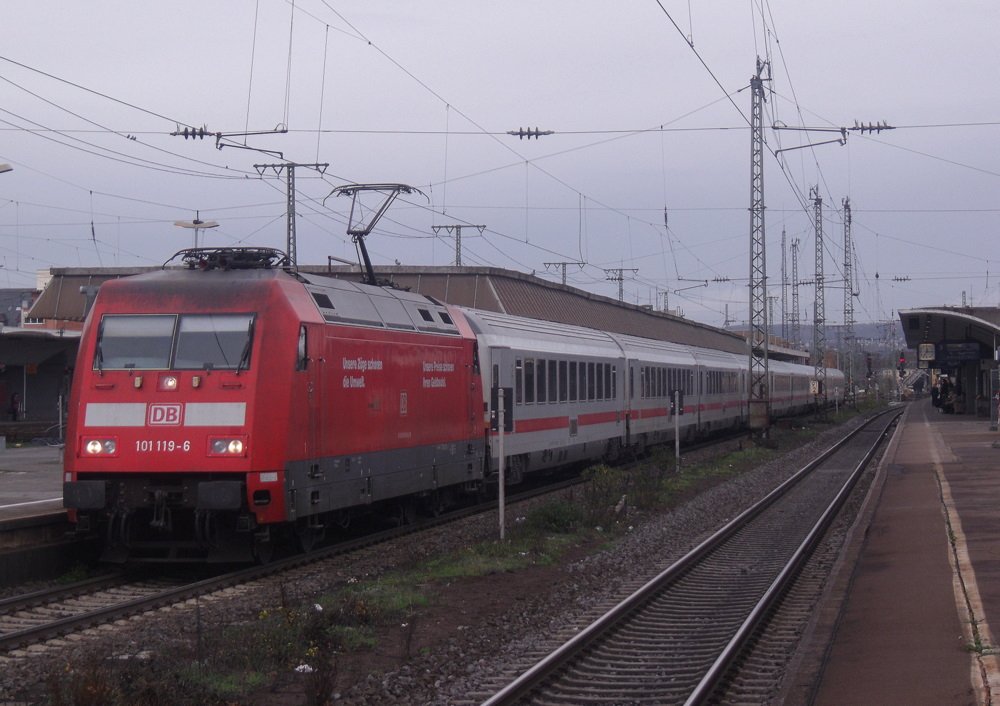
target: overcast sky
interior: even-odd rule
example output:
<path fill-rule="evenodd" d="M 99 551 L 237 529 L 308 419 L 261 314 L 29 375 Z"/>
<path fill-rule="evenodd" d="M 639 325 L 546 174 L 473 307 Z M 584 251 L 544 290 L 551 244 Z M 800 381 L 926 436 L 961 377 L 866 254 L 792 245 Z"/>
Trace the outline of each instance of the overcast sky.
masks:
<path fill-rule="evenodd" d="M 229 0 L 168 2 L 5 0 L 0 63 L 0 161 L 15 168 L 0 178 L 0 287 L 33 288 L 37 271 L 53 267 L 158 265 L 193 242 L 193 233 L 172 224 L 198 216 L 221 225 L 200 235 L 205 245 L 286 247 L 285 176 L 253 165 L 329 163 L 323 175 L 302 166 L 296 170 L 298 263 L 326 264 L 328 256 L 357 260 L 346 226 L 351 199 L 329 193 L 347 183 L 403 183 L 421 191 L 399 197 L 367 240 L 375 264 L 449 265 L 455 262 L 454 236 L 432 226 L 469 225 L 462 233 L 464 265 L 510 268 L 558 281 L 565 261 L 570 285 L 616 298 L 620 269 L 626 301 L 681 309 L 689 318 L 714 325 L 747 320 L 750 229 L 750 80 L 758 58 L 769 60 L 765 172 L 767 274 L 775 321 L 781 320 L 782 231 L 787 239 L 787 281 L 792 282 L 792 243 L 798 241 L 798 279 L 813 281 L 816 258 L 812 186 L 822 197 L 826 321 L 839 325 L 844 312 L 844 198 L 852 204 L 854 318 L 859 322 L 895 320 L 897 310 L 926 305 L 1000 305 L 1000 161 L 997 157 L 1000 134 L 1000 6 L 987 0 L 821 3 L 796 1 L 554 0 L 539 2 L 320 0 Z M 837 139 L 840 132 L 776 130 L 772 127 L 851 128 L 857 123 L 896 126 L 877 134 L 848 131 L 846 143 L 788 149 Z M 811 322 L 815 288 L 799 286 L 800 321 Z M 170 132 L 201 126 L 224 139 L 187 140 Z M 505 132 L 535 127 L 554 134 L 522 140 Z M 279 128 L 284 134 L 242 136 Z"/>

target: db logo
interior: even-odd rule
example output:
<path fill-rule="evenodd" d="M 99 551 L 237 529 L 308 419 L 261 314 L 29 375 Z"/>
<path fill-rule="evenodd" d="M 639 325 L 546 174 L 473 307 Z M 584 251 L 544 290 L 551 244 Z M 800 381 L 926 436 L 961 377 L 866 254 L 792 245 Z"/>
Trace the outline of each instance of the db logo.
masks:
<path fill-rule="evenodd" d="M 147 419 L 147 426 L 159 425 L 178 426 L 181 424 L 182 404 L 161 404 L 151 404 L 148 406 Z"/>

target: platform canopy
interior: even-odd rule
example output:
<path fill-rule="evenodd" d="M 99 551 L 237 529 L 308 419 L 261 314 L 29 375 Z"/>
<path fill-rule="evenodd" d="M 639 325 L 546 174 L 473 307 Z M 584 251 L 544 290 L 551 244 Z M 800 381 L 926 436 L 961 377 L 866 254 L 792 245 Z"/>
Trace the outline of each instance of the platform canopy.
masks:
<path fill-rule="evenodd" d="M 940 367 L 942 363 L 951 364 L 983 359 L 993 359 L 995 350 L 1000 343 L 1000 307 L 939 307 L 900 310 L 899 314 L 907 348 L 918 351 L 918 361 L 929 362 L 931 367 Z M 934 345 L 935 359 L 928 359 L 930 344 Z"/>

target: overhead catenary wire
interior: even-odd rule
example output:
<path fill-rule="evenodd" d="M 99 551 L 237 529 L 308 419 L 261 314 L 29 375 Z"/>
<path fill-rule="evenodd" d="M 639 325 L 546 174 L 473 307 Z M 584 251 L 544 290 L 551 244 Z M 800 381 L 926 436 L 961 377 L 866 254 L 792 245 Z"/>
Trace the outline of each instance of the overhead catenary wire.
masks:
<path fill-rule="evenodd" d="M 615 206 L 618 214 L 626 220 L 626 224 L 630 226 L 634 220 L 635 223 L 646 222 L 653 224 L 653 228 L 658 225 L 659 219 L 659 214 L 652 212 L 657 209 L 649 209 L 648 214 L 621 205 L 623 199 L 613 197 L 609 198 L 605 195 L 608 193 L 603 190 L 593 190 L 592 192 L 590 188 L 581 188 L 581 181 L 573 176 L 570 176 L 564 180 L 573 190 L 573 195 L 578 213 L 576 218 L 577 242 L 575 248 L 581 253 L 587 245 L 585 238 L 586 231 L 589 227 L 595 233 L 601 233 L 602 238 L 604 235 L 603 231 L 608 228 L 607 221 L 603 222 L 599 213 L 606 210 L 602 207 L 602 203 L 610 204 Z M 531 185 L 536 191 L 532 193 L 531 198 L 528 203 L 521 205 L 508 206 L 504 204 L 499 204 L 495 206 L 490 206 L 479 203 L 466 205 L 461 203 L 462 199 L 461 196 L 452 196 L 461 194 L 462 189 L 449 189 L 448 184 L 454 183 L 450 177 L 454 175 L 461 175 L 463 170 L 470 171 L 474 171 L 475 164 L 471 170 L 467 165 L 460 165 L 459 160 L 455 158 L 454 162 L 446 163 L 446 171 L 443 180 L 437 183 L 442 185 L 435 199 L 446 193 L 448 197 L 443 202 L 449 210 L 453 207 L 457 209 L 470 208 L 484 208 L 497 207 L 501 208 L 506 207 L 523 209 L 527 213 L 531 213 L 530 219 L 532 227 L 542 223 L 542 219 L 549 217 L 537 216 L 533 214 L 541 214 L 546 207 L 547 200 L 534 195 L 544 188 L 550 193 L 558 195 L 558 189 L 550 187 L 547 181 L 532 179 Z M 705 234 L 700 226 L 701 222 L 708 219 L 699 220 L 698 218 L 688 219 L 688 223 L 694 223 L 699 224 L 692 228 L 685 228 L 685 219 L 681 218 L 672 224 L 677 231 L 673 233 L 667 231 L 664 236 L 669 240 L 666 245 L 661 240 L 653 246 L 658 246 L 660 260 L 665 259 L 664 254 L 666 246 L 668 243 L 672 248 L 675 244 L 674 241 L 676 240 L 676 255 L 681 258 L 681 262 L 680 266 L 682 269 L 689 266 L 698 267 L 701 265 L 691 265 L 692 261 L 688 259 L 685 248 L 690 247 L 694 252 L 702 254 L 703 258 L 716 267 L 725 270 L 727 265 L 721 263 L 713 256 L 706 256 L 704 251 L 699 248 L 700 244 Z M 301 41 L 301 35 L 304 34 L 303 28 L 307 27 L 308 22 L 300 22 L 307 14 L 321 22 L 325 32 L 330 33 L 329 26 L 326 22 L 331 18 L 327 17 L 318 17 L 319 14 L 325 14 L 320 10 L 315 13 L 311 13 L 307 12 L 301 7 L 302 3 L 284 3 L 291 6 L 293 14 L 299 14 L 299 17 L 295 19 L 295 36 L 296 40 Z M 631 238 L 627 246 L 633 254 L 630 259 L 635 261 L 642 257 L 643 254 L 649 250 L 647 237 L 653 237 L 645 229 L 635 228 L 626 228 L 626 230 L 631 230 L 632 236 L 635 239 L 633 244 Z M 409 232 L 413 234 L 408 237 L 427 237 L 425 235 L 418 233 L 419 228 L 413 228 L 414 224 L 418 226 L 426 218 L 422 215 L 418 214 L 401 214 L 400 222 L 407 223 L 407 229 L 401 229 L 396 227 L 390 222 L 386 223 L 387 228 L 393 231 L 398 231 L 402 234 L 397 237 L 407 237 L 405 233 Z M 122 204 L 115 204 L 110 210 L 107 203 L 102 203 L 102 211 L 113 210 L 120 205 L 121 216 L 125 217 L 125 211 L 132 210 L 137 213 L 144 212 L 156 213 L 155 209 L 130 209 Z M 483 135 L 485 139 L 490 139 L 481 131 L 477 131 L 459 132 L 454 130 L 455 124 L 450 124 L 444 132 L 446 137 L 462 134 L 475 135 Z M 693 44 L 693 21 L 690 4 L 688 2 L 688 13 L 686 33 L 688 42 Z M 238 197 L 234 198 L 230 196 L 219 199 L 213 199 L 214 203 L 211 205 L 222 207 L 220 201 L 228 208 L 233 208 L 230 204 L 238 203 L 241 199 Z M 518 259 L 530 263 L 537 252 L 526 249 L 516 251 Z M 315 136 L 318 151 L 322 135 L 330 134 L 339 131 L 334 129 L 326 130 L 316 129 Z M 422 131 L 398 131 L 387 130 L 383 131 L 371 131 L 372 134 L 380 133 L 390 134 L 394 133 L 399 134 L 418 134 Z M 552 167 L 550 163 L 546 163 L 545 167 L 551 167 L 550 171 L 554 172 L 556 175 L 565 177 L 570 173 L 559 169 L 560 164 Z M 557 245 L 553 245 L 550 239 L 549 244 L 550 248 L 554 250 L 564 250 L 571 249 L 575 246 L 565 243 L 560 243 Z M 766 54 L 769 56 L 773 55 L 776 61 L 778 61 L 778 45 L 774 45 L 771 49 L 766 50 Z M 593 259 L 596 260 L 606 259 L 603 253 L 595 246 L 593 249 Z M 199 196 L 194 199 L 201 203 L 195 204 L 183 204 L 184 210 L 193 209 L 192 205 L 204 205 L 203 197 Z M 163 201 L 182 201 L 190 200 L 186 197 L 177 197 L 169 196 L 158 200 Z M 671 209 L 679 213 L 685 211 L 686 204 L 676 204 L 672 204 Z M 515 226 L 506 230 L 505 235 L 516 237 L 519 235 Z M 669 135 L 670 129 L 669 125 L 666 129 L 661 129 L 659 136 L 662 144 L 665 135 Z M 95 183 L 89 183 L 85 185 L 93 188 L 94 193 L 98 193 L 98 187 L 105 185 L 95 181 Z M 583 134 L 587 131 L 582 130 L 578 131 L 559 131 L 562 135 Z M 334 29 L 334 32 L 340 32 L 343 36 L 357 38 L 356 34 L 350 34 L 339 29 Z M 295 85 L 295 91 L 296 105 L 300 105 L 299 86 Z M 296 64 L 295 69 L 296 79 L 301 81 L 300 66 Z M 540 159 L 537 154 L 532 154 L 530 161 L 534 164 L 539 164 L 538 159 Z M 669 264 L 664 262 L 663 265 L 663 274 L 669 276 Z M 620 225 L 612 225 L 611 229 L 617 229 L 616 240 L 620 238 Z M 329 221 L 321 220 L 317 216 L 317 222 L 322 224 L 329 230 Z M 248 94 L 247 119 L 249 121 L 251 105 Z M 536 243 L 537 236 L 533 234 L 529 248 L 533 247 Z M 594 131 L 590 134 L 601 134 L 609 136 L 609 131 Z M 738 130 L 746 130 L 747 128 L 743 126 L 737 126 L 725 129 Z M 733 210 L 745 210 L 745 206 L 728 206 Z M 484 255 L 489 256 L 485 244 L 479 244 L 483 247 L 481 251 Z M 700 24 L 699 31 L 703 36 L 706 25 Z M 487 233 L 487 237 L 492 238 L 494 243 L 499 242 L 496 235 L 495 237 Z M 624 132 L 618 132 L 625 139 L 629 139 L 629 135 Z M 563 147 L 570 141 L 566 140 L 562 143 L 554 146 Z M 553 209 L 552 223 L 559 216 L 555 214 L 555 209 Z M 98 221 L 98 230 L 100 230 L 100 221 L 104 220 L 103 216 L 99 216 Z M 291 27 L 285 21 L 281 22 L 282 28 L 287 27 Z M 303 212 L 309 212 L 310 208 L 303 204 Z M 703 209 L 704 212 L 717 211 L 722 209 Z M 193 162 L 185 162 L 183 166 L 191 167 Z M 764 9 L 770 11 L 770 6 L 765 7 L 760 10 L 762 16 Z M 310 130 L 298 130 L 297 128 L 296 133 L 305 133 Z M 346 168 L 341 171 L 355 171 L 355 168 Z M 580 150 L 585 150 L 588 146 L 584 146 L 574 148 Z M 318 60 L 319 51 L 316 51 L 313 56 Z M 395 47 L 388 45 L 385 47 L 392 51 Z M 276 83 L 280 93 L 280 78 Z M 675 273 L 679 264 L 675 261 L 674 265 Z M 240 53 L 240 58 L 245 57 L 246 51 Z M 773 18 L 770 16 L 768 24 L 773 24 Z M 304 196 L 310 195 L 304 190 L 301 195 Z M 414 75 L 419 75 L 421 72 L 413 70 Z M 518 159 L 517 164 L 524 164 L 524 161 Z M 247 225 L 256 225 L 258 224 L 247 221 Z M 757 0 L 757 6 L 761 8 L 761 1 Z M 410 56 L 401 53 L 397 56 L 404 57 Z M 91 181 L 88 179 L 77 179 L 77 181 Z M 615 242 L 623 248 L 626 244 Z M 70 131 L 64 134 L 80 134 Z M 103 191 L 114 191 L 117 189 L 111 188 Z M 594 244 L 598 243 L 599 239 L 595 238 L 593 242 Z M 265 197 L 265 201 L 272 201 L 273 199 Z M 276 94 L 275 102 L 281 98 Z M 413 127 L 419 127 L 417 123 L 413 123 Z M 776 101 L 776 109 L 784 107 L 777 105 Z M 639 203 L 638 206 L 643 206 L 648 204 Z M 588 199 L 591 195 L 595 198 L 592 200 Z M 835 202 L 839 200 L 831 198 L 831 201 Z M 433 219 L 433 210 L 429 218 Z M 619 148 L 624 153 L 626 148 Z M 37 217 L 29 220 L 38 221 Z M 54 121 L 43 121 L 51 124 Z M 471 201 L 471 198 L 466 198 L 465 201 Z M 704 41 L 702 37 L 698 37 L 700 41 Z M 322 119 L 318 127 L 322 127 Z M 327 144 L 334 141 L 326 140 Z M 791 181 L 801 181 L 796 178 Z M 652 271 L 652 266 L 646 271 Z M 251 79 L 251 86 L 255 82 Z M 457 103 L 461 104 L 461 100 L 457 100 Z M 401 127 L 408 127 L 405 123 Z M 579 207 L 583 203 L 586 207 Z M 510 250 L 509 245 L 504 248 Z M 576 254 L 570 256 L 575 259 Z M 406 68 L 413 69 L 412 65 Z M 484 219 L 482 222 L 491 222 Z M 264 67 L 262 63 L 258 68 Z M 459 95 L 458 98 L 460 99 L 464 96 Z M 695 213 L 695 208 L 690 210 Z M 290 84 L 286 80 L 286 86 Z M 255 100 L 259 100 L 255 94 Z M 868 219 L 874 222 L 874 218 Z M 662 232 L 662 226 L 660 226 L 660 232 Z M 325 87 L 326 81 L 322 82 Z M 525 268 L 531 269 L 529 265 Z M 711 56 L 708 53 L 704 56 Z M 498 230 L 505 230 L 503 227 Z M 702 51 L 701 46 L 698 51 Z M 275 63 L 280 64 L 280 60 Z M 428 84 L 433 83 L 428 80 Z M 779 115 L 779 111 L 774 114 Z M 439 135 L 442 131 L 437 131 Z M 452 144 L 457 145 L 457 141 Z M 437 169 L 436 173 L 441 173 Z M 790 174 L 794 170 L 789 170 Z M 720 98 L 720 101 L 726 99 Z M 278 68 L 280 73 L 280 65 Z M 118 121 L 110 121 L 113 123 Z M 687 128 L 679 128 L 679 130 Z M 541 158 L 545 158 L 544 154 Z M 164 160 L 169 162 L 172 160 Z M 30 126 L 23 126 L 27 128 Z M 550 146 L 546 144 L 545 147 Z M 388 237 L 388 231 L 386 233 Z"/>

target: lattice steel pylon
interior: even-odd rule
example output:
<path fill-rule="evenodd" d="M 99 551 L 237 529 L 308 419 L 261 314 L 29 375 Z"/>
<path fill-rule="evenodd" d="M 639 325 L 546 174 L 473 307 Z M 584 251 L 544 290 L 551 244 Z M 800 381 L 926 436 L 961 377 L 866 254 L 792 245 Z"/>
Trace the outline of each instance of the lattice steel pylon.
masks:
<path fill-rule="evenodd" d="M 814 279 L 815 295 L 813 337 L 813 351 L 814 373 L 817 385 L 816 394 L 816 403 L 824 407 L 827 400 L 825 355 L 826 349 L 824 283 L 823 223 L 822 218 L 823 203 L 818 185 L 810 188 L 810 196 L 813 200 L 814 206 L 815 252 L 815 275 Z"/>
<path fill-rule="evenodd" d="M 768 364 L 769 343 L 767 313 L 764 186 L 763 155 L 764 151 L 763 128 L 763 105 L 765 100 L 762 73 L 770 65 L 758 57 L 756 64 L 756 73 L 751 79 L 751 171 L 750 242 L 750 318 L 748 395 L 750 428 L 752 433 L 761 437 L 767 437 L 770 418 L 769 402 L 770 398 Z"/>
<path fill-rule="evenodd" d="M 854 318 L 854 296 L 852 268 L 853 260 L 852 232 L 851 234 L 852 217 L 849 197 L 845 197 L 842 202 L 844 215 L 844 262 L 843 267 L 845 284 L 844 289 L 844 315 L 843 340 L 847 342 L 846 380 L 845 403 L 852 406 L 856 404 L 854 373 L 855 347 Z"/>
<path fill-rule="evenodd" d="M 787 272 L 787 242 L 786 231 L 782 227 L 781 242 L 781 323 L 780 334 L 784 345 L 788 345 L 788 310 L 787 291 L 788 287 Z"/>
<path fill-rule="evenodd" d="M 301 164 L 288 162 L 279 164 L 255 164 L 254 167 L 262 177 L 265 170 L 271 170 L 278 176 L 283 170 L 286 175 L 286 253 L 292 266 L 297 266 L 296 209 L 296 198 L 295 171 L 297 167 L 304 167 L 317 170 L 324 175 L 329 163 L 319 163 Z"/>
<path fill-rule="evenodd" d="M 797 238 L 791 242 L 791 271 L 792 293 L 792 303 L 789 318 L 790 334 L 792 341 L 795 346 L 801 346 L 800 314 L 798 263 L 800 240 Z"/>

